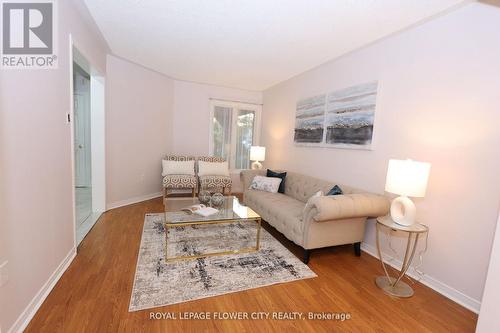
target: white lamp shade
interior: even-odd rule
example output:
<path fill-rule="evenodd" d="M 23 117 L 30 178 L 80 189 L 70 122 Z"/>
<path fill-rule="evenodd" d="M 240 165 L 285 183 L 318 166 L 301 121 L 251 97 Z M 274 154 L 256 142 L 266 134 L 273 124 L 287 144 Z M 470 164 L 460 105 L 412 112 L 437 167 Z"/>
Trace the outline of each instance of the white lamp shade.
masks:
<path fill-rule="evenodd" d="M 250 160 L 255 161 L 264 161 L 265 159 L 265 147 L 259 146 L 251 146 L 250 153 Z"/>
<path fill-rule="evenodd" d="M 399 160 L 391 159 L 389 162 L 386 181 L 385 190 L 388 192 L 398 194 L 403 196 L 420 197 L 424 197 L 425 195 L 430 167 L 430 163 L 411 161 L 413 160 Z"/>

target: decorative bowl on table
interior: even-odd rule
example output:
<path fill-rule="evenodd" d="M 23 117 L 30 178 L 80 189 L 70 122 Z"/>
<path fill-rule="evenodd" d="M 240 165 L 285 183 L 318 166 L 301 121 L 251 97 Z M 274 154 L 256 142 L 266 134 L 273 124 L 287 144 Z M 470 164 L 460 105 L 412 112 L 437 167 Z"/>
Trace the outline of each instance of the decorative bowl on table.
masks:
<path fill-rule="evenodd" d="M 199 199 L 200 203 L 207 205 L 210 203 L 211 199 L 211 194 L 210 192 L 206 190 L 201 190 L 199 194 Z"/>
<path fill-rule="evenodd" d="M 216 207 L 221 207 L 223 204 L 225 199 L 223 194 L 216 192 L 218 193 L 214 193 L 211 198 L 211 202 L 212 206 L 218 208 Z"/>

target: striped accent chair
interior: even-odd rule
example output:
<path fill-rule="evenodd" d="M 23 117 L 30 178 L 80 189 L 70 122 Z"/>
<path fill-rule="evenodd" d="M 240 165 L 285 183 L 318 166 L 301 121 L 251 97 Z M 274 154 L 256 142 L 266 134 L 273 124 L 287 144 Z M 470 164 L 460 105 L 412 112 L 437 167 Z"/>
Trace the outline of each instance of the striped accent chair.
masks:
<path fill-rule="evenodd" d="M 164 199 L 174 190 L 184 189 L 187 190 L 191 190 L 193 198 L 195 197 L 197 192 L 198 184 L 196 175 L 167 175 L 163 177 Z M 196 161 L 195 157 L 191 156 L 187 156 L 167 155 L 163 160 L 176 161 Z"/>
<path fill-rule="evenodd" d="M 199 190 L 205 190 L 217 192 L 221 192 L 223 194 L 230 195 L 232 188 L 232 182 L 231 177 L 227 176 L 215 175 L 206 175 L 202 176 L 198 176 L 199 182 Z M 213 162 L 224 162 L 226 161 L 223 157 L 207 156 L 198 157 L 198 161 Z"/>

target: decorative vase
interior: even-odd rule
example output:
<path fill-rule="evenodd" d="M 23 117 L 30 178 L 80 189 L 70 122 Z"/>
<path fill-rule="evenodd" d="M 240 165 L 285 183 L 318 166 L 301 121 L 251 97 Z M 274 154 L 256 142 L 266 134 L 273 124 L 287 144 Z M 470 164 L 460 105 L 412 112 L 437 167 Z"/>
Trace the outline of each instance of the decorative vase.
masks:
<path fill-rule="evenodd" d="M 211 202 L 214 207 L 219 207 L 223 205 L 225 199 L 223 195 L 224 194 L 218 193 L 214 193 L 211 198 Z"/>
<path fill-rule="evenodd" d="M 205 204 L 205 205 L 209 203 L 211 199 L 211 194 L 210 192 L 206 190 L 201 190 L 199 194 L 199 199 L 200 203 Z"/>

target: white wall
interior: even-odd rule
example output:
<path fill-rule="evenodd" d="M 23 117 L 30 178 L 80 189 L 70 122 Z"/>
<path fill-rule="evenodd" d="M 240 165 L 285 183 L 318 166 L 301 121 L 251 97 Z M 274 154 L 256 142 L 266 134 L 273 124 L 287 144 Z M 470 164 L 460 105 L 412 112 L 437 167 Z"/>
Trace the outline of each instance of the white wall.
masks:
<path fill-rule="evenodd" d="M 250 91 L 182 81 L 175 81 L 174 120 L 174 127 L 173 132 L 174 144 L 173 149 L 175 153 L 183 154 L 204 155 L 209 154 L 209 139 L 210 110 L 209 106 L 210 98 L 215 98 L 233 100 L 252 103 L 262 103 L 262 92 Z"/>
<path fill-rule="evenodd" d="M 107 204 L 108 208 L 113 207 L 156 196 L 162 190 L 161 181 L 161 158 L 168 152 L 172 150 L 172 121 L 174 98 L 174 81 L 165 76 L 132 63 L 113 56 L 108 56 L 106 88 L 107 97 L 106 104 L 106 158 Z"/>
<path fill-rule="evenodd" d="M 500 195 L 500 158 L 499 154 L 500 134 L 498 127 L 500 120 L 500 8 L 478 3 L 472 3 L 456 11 L 337 59 L 268 89 L 264 93 L 263 130 L 263 143 L 268 149 L 266 164 L 276 168 L 283 168 L 312 175 L 380 193 L 384 191 L 387 163 L 390 158 L 408 158 L 433 163 L 426 198 L 416 200 L 419 221 L 430 226 L 429 249 L 425 256 L 424 271 L 439 282 L 455 289 L 469 307 L 477 309 L 482 294 Z M 379 92 L 375 123 L 374 151 L 368 151 L 297 147 L 293 143 L 295 105 L 298 99 L 379 79 Z M 374 226 L 372 222 L 368 226 L 364 242 L 374 247 Z"/>
<path fill-rule="evenodd" d="M 257 103 L 262 103 L 262 93 L 175 80 L 151 70 L 114 56 L 108 56 L 106 88 L 107 94 L 106 125 L 107 207 L 111 208 L 157 196 L 161 189 L 161 158 L 167 154 L 209 155 L 209 98 L 218 98 Z M 232 175 L 234 183 L 233 191 L 239 191 L 239 175 Z"/>
<path fill-rule="evenodd" d="M 0 194 L 2 209 L 0 252 L 0 263 L 9 260 L 10 283 L 0 289 L 0 327 L 4 330 L 15 324 L 16 329 L 22 326 L 50 286 L 65 259 L 71 258 L 73 248 L 71 156 L 70 133 L 71 125 L 66 123 L 66 113 L 70 111 L 69 34 L 73 36 L 74 44 L 91 65 L 106 76 L 106 200 L 108 208 L 156 196 L 161 190 L 160 159 L 167 153 L 208 154 L 209 98 L 222 98 L 261 103 L 263 93 L 177 81 L 137 65 L 113 56 L 105 57 L 109 51 L 83 4 L 79 0 L 59 2 L 59 68 L 55 70 L 2 71 L 0 78 L 0 123 L 1 183 Z M 238 175 L 234 175 L 236 186 L 238 182 Z"/>
<path fill-rule="evenodd" d="M 175 81 L 174 115 L 173 138 L 174 138 L 173 153 L 193 155 L 197 156 L 209 154 L 209 134 L 210 116 L 209 99 L 214 98 L 241 101 L 251 103 L 262 103 L 262 92 L 258 92 L 203 84 L 180 81 Z M 241 192 L 241 185 L 239 179 L 239 174 L 233 174 L 233 192 Z"/>
<path fill-rule="evenodd" d="M 73 36 L 80 50 L 94 67 L 105 73 L 105 55 L 108 51 L 107 45 L 93 26 L 88 12 L 77 12 L 74 1 L 58 1 L 58 70 L 6 70 L 0 72 L 0 122 L 1 182 L 2 202 L 0 259 L 8 260 L 10 278 L 7 284 L 0 288 L 0 326 L 3 332 L 10 328 L 19 329 L 29 317 L 43 293 L 48 290 L 50 279 L 62 262 L 74 253 L 74 240 L 72 198 L 72 178 L 70 132 L 72 124 L 67 124 L 66 115 L 70 109 L 70 80 L 69 33 Z"/>

